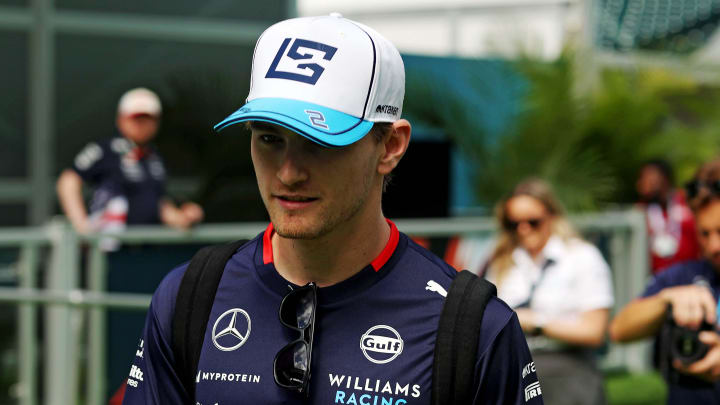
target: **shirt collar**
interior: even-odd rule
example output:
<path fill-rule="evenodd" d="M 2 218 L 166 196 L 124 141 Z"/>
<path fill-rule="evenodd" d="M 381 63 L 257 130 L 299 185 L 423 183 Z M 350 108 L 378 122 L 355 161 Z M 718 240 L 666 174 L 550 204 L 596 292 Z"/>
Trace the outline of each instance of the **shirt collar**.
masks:
<path fill-rule="evenodd" d="M 388 261 L 397 247 L 399 239 L 399 232 L 395 224 L 391 220 L 386 219 L 391 231 L 390 237 L 384 248 L 381 252 L 370 264 L 377 273 Z M 271 222 L 266 229 L 263 236 L 263 264 L 268 265 L 266 264 L 274 263 L 274 257 L 272 247 L 272 237 L 274 233 L 274 227 Z"/>
<path fill-rule="evenodd" d="M 407 237 L 399 232 L 395 224 L 391 221 L 386 219 L 391 231 L 390 236 L 384 248 L 378 256 L 356 274 L 345 280 L 331 286 L 318 289 L 319 304 L 327 304 L 342 300 L 365 290 L 386 276 L 394 267 L 402 253 L 407 246 Z M 257 273 L 261 280 L 273 290 L 282 295 L 286 293 L 289 286 L 297 287 L 280 276 L 274 265 L 274 256 L 272 250 L 272 236 L 274 232 L 274 228 L 271 222 L 262 235 L 261 243 L 258 243 L 255 258 Z"/>
<path fill-rule="evenodd" d="M 546 261 L 552 261 L 555 263 L 559 262 L 567 253 L 567 247 L 565 242 L 559 236 L 553 235 L 547 241 L 540 254 L 540 259 L 538 262 L 542 267 Z M 517 265 L 535 262 L 527 251 L 521 247 L 517 247 L 512 254 L 513 259 Z"/>
<path fill-rule="evenodd" d="M 567 255 L 567 244 L 559 237 L 554 235 L 550 237 L 550 238 L 543 249 L 542 252 L 543 257 L 547 260 L 552 260 L 557 262 L 563 257 Z"/>

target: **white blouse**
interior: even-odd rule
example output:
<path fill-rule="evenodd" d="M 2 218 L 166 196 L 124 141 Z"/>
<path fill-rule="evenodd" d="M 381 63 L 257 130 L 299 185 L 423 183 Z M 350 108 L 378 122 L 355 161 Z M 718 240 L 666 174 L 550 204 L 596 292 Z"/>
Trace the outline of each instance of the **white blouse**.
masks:
<path fill-rule="evenodd" d="M 614 304 L 610 269 L 600 252 L 595 246 L 580 239 L 571 239 L 567 242 L 556 236 L 552 236 L 545 245 L 536 262 L 524 248 L 516 248 L 511 255 L 515 266 L 508 269 L 498 289 L 498 297 L 505 301 L 510 307 L 515 308 L 529 302 L 529 308 L 535 312 L 539 325 L 554 319 L 572 317 L 589 310 L 610 308 Z M 492 267 L 486 276 L 489 280 L 497 285 L 497 273 Z"/>

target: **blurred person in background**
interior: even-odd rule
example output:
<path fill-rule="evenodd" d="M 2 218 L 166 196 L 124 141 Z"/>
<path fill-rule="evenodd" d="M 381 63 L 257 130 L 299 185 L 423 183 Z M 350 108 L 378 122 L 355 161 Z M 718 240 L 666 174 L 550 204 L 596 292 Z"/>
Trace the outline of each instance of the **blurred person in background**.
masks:
<path fill-rule="evenodd" d="M 81 233 L 121 231 L 128 224 L 165 224 L 175 228 L 184 229 L 202 220 L 205 214 L 200 206 L 191 202 L 187 202 L 178 207 L 165 195 L 166 170 L 160 157 L 150 144 L 156 135 L 159 127 L 162 109 L 159 97 L 153 92 L 145 88 L 136 88 L 126 92 L 119 100 L 116 122 L 118 134 L 112 138 L 88 144 L 76 157 L 72 167 L 64 170 L 57 181 L 57 192 L 63 211 L 77 232 Z M 83 201 L 82 186 L 85 182 L 95 188 L 88 212 Z"/>
<path fill-rule="evenodd" d="M 609 267 L 597 248 L 581 239 L 565 217 L 564 210 L 547 183 L 537 179 L 529 179 L 518 184 L 509 196 L 497 205 L 496 214 L 501 229 L 497 243 L 484 271 L 486 278 L 497 285 L 498 296 L 516 311 L 537 366 L 542 371 L 540 379 L 547 404 L 601 404 L 605 402 L 603 379 L 595 365 L 595 350 L 604 344 L 609 311 L 613 304 L 613 294 Z"/>
<path fill-rule="evenodd" d="M 688 200 L 695 217 L 698 241 L 705 258 L 698 260 L 679 263 L 654 276 L 641 296 L 631 302 L 619 312 L 610 325 L 610 336 L 614 341 L 627 342 L 653 336 L 661 337 L 660 346 L 673 345 L 677 340 L 671 337 L 663 341 L 661 336 L 670 336 L 667 331 L 669 326 L 671 333 L 678 328 L 699 332 L 692 340 L 688 340 L 690 348 L 703 346 L 692 341 L 704 343 L 706 351 L 698 349 L 696 359 L 688 360 L 686 354 L 669 347 L 662 347 L 661 352 L 667 355 L 660 358 L 660 366 L 669 385 L 667 404 L 720 404 L 720 336 L 717 332 L 717 304 L 720 293 L 720 160 L 714 160 L 702 166 L 687 187 Z"/>
<path fill-rule="evenodd" d="M 671 165 L 663 159 L 654 159 L 648 161 L 641 167 L 636 184 L 636 188 L 639 198 L 638 206 L 642 208 L 646 215 L 650 250 L 652 274 L 656 274 L 673 264 L 684 261 L 697 259 L 700 253 L 700 249 L 697 243 L 695 225 L 692 213 L 686 202 L 685 195 L 674 188 L 674 174 Z"/>

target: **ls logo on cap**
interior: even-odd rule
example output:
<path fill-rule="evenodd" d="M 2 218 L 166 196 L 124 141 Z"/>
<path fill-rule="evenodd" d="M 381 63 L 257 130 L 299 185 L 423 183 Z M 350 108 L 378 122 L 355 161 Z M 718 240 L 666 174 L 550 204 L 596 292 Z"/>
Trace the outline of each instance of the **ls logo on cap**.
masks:
<path fill-rule="evenodd" d="M 320 65 L 316 63 L 298 63 L 295 67 L 299 70 L 304 71 L 308 69 L 313 73 L 311 75 L 278 70 L 278 66 L 281 62 L 290 43 L 293 38 L 286 38 L 283 42 L 274 59 L 265 77 L 268 78 L 276 78 L 297 81 L 315 85 L 325 69 Z M 310 60 L 314 59 L 316 54 L 312 53 L 300 53 L 299 50 L 301 48 L 319 51 L 323 53 L 322 59 L 329 61 L 333 58 L 337 48 L 318 42 L 296 38 L 287 52 L 287 57 L 293 60 Z"/>

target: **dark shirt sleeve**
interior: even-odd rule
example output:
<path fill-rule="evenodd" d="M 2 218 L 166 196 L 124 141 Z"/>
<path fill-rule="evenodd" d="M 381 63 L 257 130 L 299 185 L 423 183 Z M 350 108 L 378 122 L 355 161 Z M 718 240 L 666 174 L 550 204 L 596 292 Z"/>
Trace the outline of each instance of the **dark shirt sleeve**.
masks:
<path fill-rule="evenodd" d="M 655 295 L 661 291 L 661 290 L 666 288 L 690 283 L 690 280 L 686 280 L 687 276 L 686 272 L 690 274 L 690 270 L 686 270 L 682 265 L 675 265 L 652 277 L 646 288 L 641 296 L 643 298 Z"/>
<path fill-rule="evenodd" d="M 513 313 L 509 320 L 497 334 L 484 353 L 480 354 L 476 368 L 478 375 L 478 388 L 473 403 L 477 405 L 491 405 L 524 404 L 539 405 L 543 404 L 542 391 L 535 368 L 526 340 L 519 323 L 517 316 Z"/>
<path fill-rule="evenodd" d="M 105 143 L 98 143 L 92 142 L 85 146 L 75 157 L 72 167 L 74 171 L 78 173 L 83 180 L 89 183 L 94 184 L 99 183 L 103 178 L 107 171 L 107 166 L 111 151 Z"/>
<path fill-rule="evenodd" d="M 174 303 L 185 266 L 171 272 L 163 281 L 153 297 L 146 321 L 144 329 L 129 375 L 123 404 L 128 405 L 182 404 L 189 403 L 186 392 L 174 367 L 175 362 L 172 347 L 172 315 L 174 311 Z"/>

